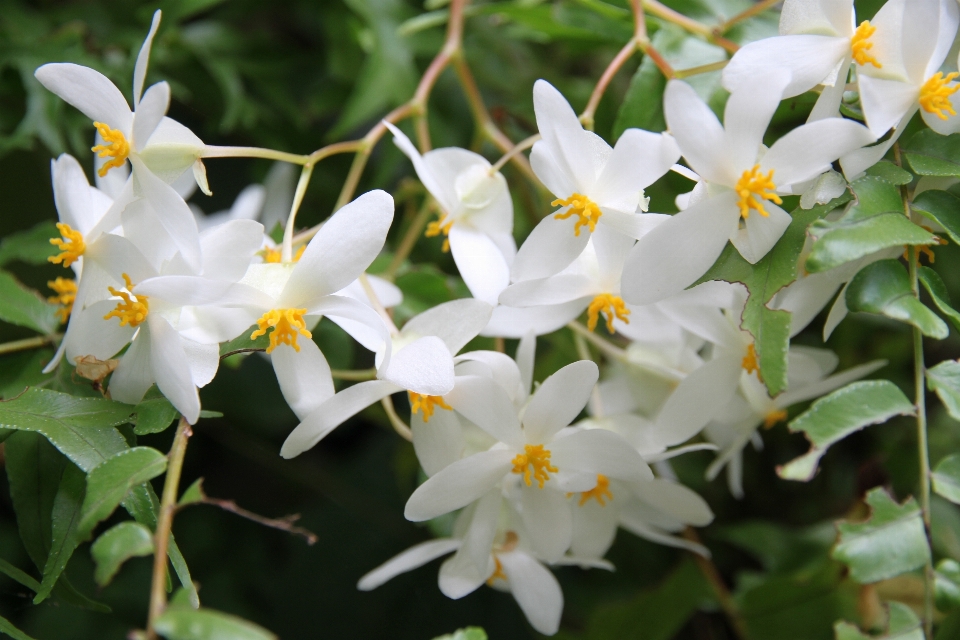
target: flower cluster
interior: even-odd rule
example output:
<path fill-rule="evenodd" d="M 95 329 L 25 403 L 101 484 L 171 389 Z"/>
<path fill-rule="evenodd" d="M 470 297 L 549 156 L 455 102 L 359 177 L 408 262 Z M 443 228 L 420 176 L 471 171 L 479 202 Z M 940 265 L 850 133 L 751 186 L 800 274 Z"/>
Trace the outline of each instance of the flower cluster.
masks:
<path fill-rule="evenodd" d="M 383 248 L 395 214 L 392 197 L 371 190 L 335 212 L 307 241 L 293 234 L 300 195 L 286 194 L 291 207 L 282 244 L 274 243 L 262 225 L 283 218 L 265 210 L 262 187 L 247 189 L 231 211 L 205 217 L 186 203 L 195 188 L 210 193 L 203 163 L 207 146 L 189 130 L 166 116 L 171 91 L 165 82 L 143 88 L 158 12 L 135 65 L 132 110 L 114 84 L 91 68 L 51 63 L 36 70 L 38 81 L 89 117 L 95 137 L 96 186 L 91 186 L 77 159 L 65 154 L 51 164 L 61 237 L 53 261 L 76 274 L 51 283 L 68 328 L 51 369 L 61 362 L 118 360 L 107 387 L 111 398 L 135 405 L 154 384 L 192 425 L 200 415 L 199 389 L 214 379 L 225 341 L 262 338 L 285 399 L 300 421 L 279 452 L 285 459 L 302 454 L 359 411 L 396 393 L 407 393 L 413 445 L 427 479 L 410 497 L 404 515 L 415 522 L 459 512 L 447 536 L 414 546 L 361 578 L 359 588 L 372 589 L 396 575 L 451 553 L 439 570 L 439 589 L 455 599 L 486 585 L 510 591 L 534 628 L 547 635 L 557 632 L 564 599 L 551 566 L 613 568 L 604 558 L 619 527 L 658 543 L 709 553 L 677 533 L 713 520 L 707 502 L 674 478 L 668 459 L 692 450 L 714 450 L 711 478 L 725 468 L 730 491 L 741 497 L 742 449 L 763 444 L 757 430 L 785 420 L 789 406 L 821 396 L 880 368 L 882 361 L 835 373 L 839 359 L 827 349 L 790 347 L 786 390 L 771 396 L 763 378 L 754 337 L 741 327 L 749 291 L 740 284 L 703 279 L 729 242 L 748 264 L 756 264 L 771 252 L 793 220 L 783 198 L 799 195 L 802 208 L 829 202 L 888 151 L 916 111 L 939 134 L 960 130 L 951 99 L 957 74 L 940 72 L 958 29 L 955 0 L 889 0 L 871 22 L 856 23 L 851 2 L 785 0 L 779 36 L 743 46 L 722 72 L 729 95 L 721 121 L 688 83 L 670 79 L 664 96 L 665 134 L 627 128 L 613 147 L 583 126 L 566 99 L 543 79 L 532 87 L 538 134 L 529 161 L 555 206 L 518 248 L 513 236 L 513 205 L 506 178 L 486 158 L 462 148 L 437 149 L 423 153 L 392 123 L 385 123 L 440 211 L 425 235 L 441 237 L 472 297 L 441 304 L 396 327 L 389 309 L 402 301 L 399 288 L 366 272 Z M 903 250 L 883 250 L 823 273 L 806 275 L 778 292 L 768 307 L 792 312 L 791 336 L 805 328 L 862 266 Z M 336 391 L 328 361 L 311 335 L 325 316 L 375 356 L 376 377 Z M 569 326 L 613 354 L 603 373 L 592 360 L 575 361 L 534 385 L 536 337 Z M 820 96 L 808 122 L 765 146 L 769 124 L 782 100 L 819 87 Z M 677 215 L 655 214 L 644 191 L 671 171 L 691 180 L 691 191 L 677 198 Z M 476 336 L 519 339 L 515 359 L 499 351 L 463 351 Z M 865 125 L 841 115 L 842 100 L 857 92 Z M 847 312 L 839 296 L 823 329 L 826 337 Z"/>

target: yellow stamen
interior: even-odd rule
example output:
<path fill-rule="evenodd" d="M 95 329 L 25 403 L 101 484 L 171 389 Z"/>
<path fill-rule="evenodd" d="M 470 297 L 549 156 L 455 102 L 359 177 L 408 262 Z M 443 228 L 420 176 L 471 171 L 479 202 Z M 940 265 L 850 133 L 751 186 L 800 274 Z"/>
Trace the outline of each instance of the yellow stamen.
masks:
<path fill-rule="evenodd" d="M 855 62 L 862 66 L 870 64 L 877 68 L 882 68 L 882 65 L 868 52 L 874 45 L 869 40 L 877 29 L 867 21 L 863 21 L 858 27 L 851 39 L 851 44 L 852 56 Z"/>
<path fill-rule="evenodd" d="M 595 488 L 581 493 L 581 497 L 578 506 L 582 506 L 588 502 L 593 497 L 601 506 L 605 506 L 605 499 L 613 500 L 613 496 L 609 488 L 609 480 L 604 474 L 598 474 Z"/>
<path fill-rule="evenodd" d="M 566 211 L 555 214 L 555 219 L 566 219 L 574 215 L 578 217 L 574 231 L 575 236 L 579 236 L 581 227 L 588 226 L 591 233 L 595 230 L 596 225 L 601 217 L 602 213 L 598 205 L 587 197 L 578 193 L 574 193 L 569 198 L 563 199 L 557 199 L 551 202 L 551 206 L 562 206 L 569 207 Z"/>
<path fill-rule="evenodd" d="M 614 318 L 618 319 L 629 324 L 629 320 L 630 310 L 626 308 L 624 301 L 620 296 L 616 296 L 609 294 L 600 294 L 594 298 L 587 309 L 588 317 L 588 321 L 587 326 L 590 331 L 595 331 L 601 313 L 605 316 L 607 329 L 609 333 L 613 334 L 615 330 L 613 324 Z"/>
<path fill-rule="evenodd" d="M 85 250 L 85 244 L 83 236 L 80 232 L 73 229 L 67 224 L 62 222 L 56 224 L 58 231 L 62 234 L 62 239 L 57 238 L 53 238 L 48 241 L 62 251 L 58 255 L 49 257 L 48 261 L 55 264 L 61 264 L 65 267 L 69 267 L 82 256 Z"/>
<path fill-rule="evenodd" d="M 494 555 L 495 567 L 494 573 L 488 578 L 486 582 L 488 586 L 493 586 L 494 582 L 498 579 L 500 579 L 506 582 L 507 578 L 503 571 L 503 568 L 501 563 L 496 555 Z"/>
<path fill-rule="evenodd" d="M 763 425 L 765 429 L 769 429 L 778 423 L 787 419 L 788 415 L 785 410 L 775 410 L 766 415 Z"/>
<path fill-rule="evenodd" d="M 266 312 L 257 322 L 259 328 L 252 333 L 250 338 L 255 339 L 265 334 L 272 329 L 270 336 L 270 344 L 265 351 L 269 354 L 280 344 L 286 344 L 292 347 L 295 351 L 299 352 L 300 348 L 297 342 L 298 333 L 307 338 L 312 338 L 311 332 L 306 329 L 303 317 L 307 309 L 291 309 L 276 309 Z"/>
<path fill-rule="evenodd" d="M 259 253 L 263 258 L 264 263 L 282 263 L 282 249 L 266 247 Z M 306 245 L 301 246 L 293 257 L 292 262 L 295 263 L 299 261 L 305 251 Z"/>
<path fill-rule="evenodd" d="M 98 122 L 94 122 L 94 125 L 106 144 L 93 146 L 92 151 L 98 154 L 100 158 L 104 158 L 109 157 L 113 159 L 106 163 L 98 170 L 99 177 L 104 177 L 110 169 L 117 167 L 123 166 L 130 152 L 130 148 L 128 143 L 124 136 L 119 130 L 111 129 L 108 125 Z"/>
<path fill-rule="evenodd" d="M 114 317 L 120 319 L 120 326 L 136 327 L 144 321 L 149 312 L 148 297 L 132 295 L 128 292 L 134 287 L 127 273 L 122 273 L 127 291 L 121 291 L 109 286 L 108 289 L 112 295 L 120 297 L 122 301 L 118 303 L 115 309 L 104 316 L 104 321 Z"/>
<path fill-rule="evenodd" d="M 739 196 L 738 204 L 742 218 L 747 219 L 749 215 L 749 210 L 753 209 L 766 218 L 769 214 L 764 209 L 760 199 L 774 202 L 776 204 L 782 204 L 782 199 L 772 191 L 777 187 L 771 179 L 775 171 L 771 169 L 766 176 L 759 171 L 760 165 L 756 164 L 750 170 L 744 171 L 741 177 L 736 184 L 734 189 Z"/>
<path fill-rule="evenodd" d="M 512 473 L 523 474 L 523 479 L 527 486 L 531 486 L 531 472 L 538 485 L 542 489 L 546 481 L 550 478 L 549 473 L 557 473 L 558 469 L 550 464 L 551 451 L 544 449 L 543 445 L 529 445 L 525 446 L 525 453 L 516 455 L 512 462 L 514 466 Z"/>
<path fill-rule="evenodd" d="M 56 311 L 61 323 L 65 324 L 70 316 L 77 292 L 77 285 L 75 280 L 58 277 L 55 280 L 47 282 L 47 286 L 54 291 L 57 295 L 51 296 L 47 298 L 48 302 L 52 304 L 59 304 L 60 308 Z"/>
<path fill-rule="evenodd" d="M 748 374 L 754 372 L 759 372 L 759 367 L 756 353 L 754 345 L 750 344 L 747 348 L 747 352 L 742 361 L 742 367 Z"/>
<path fill-rule="evenodd" d="M 436 406 L 448 410 L 452 410 L 451 406 L 447 405 L 442 396 L 423 395 L 412 392 L 408 392 L 411 405 L 411 413 L 415 414 L 422 410 L 424 422 L 428 422 L 432 416 Z"/>
<path fill-rule="evenodd" d="M 948 83 L 960 76 L 959 72 L 952 72 L 944 76 L 942 72 L 938 72 L 927 80 L 921 89 L 919 100 L 920 105 L 925 111 L 935 114 L 940 120 L 947 120 L 948 116 L 944 114 L 945 111 L 951 115 L 957 115 L 949 97 L 960 89 L 960 85 L 948 86 Z"/>
<path fill-rule="evenodd" d="M 441 233 L 445 236 L 449 236 L 449 232 L 453 223 L 453 219 L 447 219 L 445 223 L 444 220 L 445 216 L 441 214 L 438 220 L 429 223 L 424 234 L 425 237 L 434 237 L 440 235 Z M 450 248 L 449 238 L 448 237 L 443 241 L 442 250 L 444 253 L 449 252 Z"/>

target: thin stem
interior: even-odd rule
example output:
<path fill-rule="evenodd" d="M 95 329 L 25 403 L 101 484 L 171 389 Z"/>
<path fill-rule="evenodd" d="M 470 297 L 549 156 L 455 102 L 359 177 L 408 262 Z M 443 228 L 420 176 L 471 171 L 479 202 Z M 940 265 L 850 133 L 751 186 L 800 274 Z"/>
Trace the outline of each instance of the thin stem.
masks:
<path fill-rule="evenodd" d="M 427 197 L 405 233 L 390 263 L 384 272 L 378 275 L 391 281 L 395 278 L 397 272 L 411 252 L 424 229 L 434 208 L 434 202 L 431 197 Z"/>
<path fill-rule="evenodd" d="M 185 417 L 181 416 L 168 457 L 168 464 L 162 494 L 157 526 L 154 537 L 154 563 L 149 606 L 147 633 L 148 640 L 157 640 L 158 636 L 153 629 L 156 620 L 166 608 L 167 556 L 173 518 L 176 507 L 179 483 L 188 439 L 192 434 L 191 428 Z"/>
<path fill-rule="evenodd" d="M 757 15 L 777 4 L 780 0 L 762 0 L 723 23 L 718 29 L 719 33 L 724 33 L 738 23 Z"/>
<path fill-rule="evenodd" d="M 356 140 L 333 143 L 315 151 L 309 156 L 309 163 L 314 164 L 326 158 L 337 154 L 357 152 L 362 148 L 364 143 L 362 139 Z"/>
<path fill-rule="evenodd" d="M 616 360 L 627 362 L 628 359 L 626 351 L 597 335 L 578 322 L 572 321 L 566 325 L 577 334 L 591 343 L 607 356 Z"/>
<path fill-rule="evenodd" d="M 301 165 L 309 164 L 311 156 L 295 154 L 264 148 L 252 147 L 237 147 L 225 146 L 205 145 L 201 153 L 201 157 L 206 158 L 216 158 L 239 157 L 260 158 L 276 160 Z"/>
<path fill-rule="evenodd" d="M 674 71 L 673 78 L 680 79 L 691 77 L 697 75 L 714 71 L 722 70 L 730 62 L 727 60 L 723 60 L 718 62 L 702 65 L 695 67 Z"/>
<path fill-rule="evenodd" d="M 412 443 L 412 432 L 409 426 L 400 418 L 395 409 L 391 396 L 388 395 L 380 401 L 395 431 L 402 437 Z"/>
<path fill-rule="evenodd" d="M 642 0 L 642 7 L 651 14 L 682 27 L 688 31 L 701 35 L 708 38 L 712 36 L 712 31 L 709 27 L 670 8 L 662 4 L 656 0 Z"/>
<path fill-rule="evenodd" d="M 32 337 L 0 344 L 0 355 L 25 350 L 41 347 L 61 339 L 63 334 L 58 333 L 49 335 Z"/>
<path fill-rule="evenodd" d="M 331 370 L 331 376 L 335 379 L 350 381 L 363 381 L 372 380 L 376 378 L 377 371 L 374 367 L 370 369 L 358 370 Z"/>
<path fill-rule="evenodd" d="M 746 640 L 748 635 L 744 621 L 738 607 L 717 568 L 711 559 L 704 557 L 697 553 L 692 553 L 694 558 L 701 572 L 711 585 L 719 603 L 732 627 L 737 637 L 741 640 Z M 702 542 L 694 529 L 688 526 L 684 530 L 682 534 L 685 539 L 702 546 Z"/>
<path fill-rule="evenodd" d="M 290 213 L 285 225 L 281 256 L 282 263 L 291 263 L 293 256 L 292 249 L 296 215 L 302 202 L 313 172 L 313 164 L 308 164 L 303 167 L 296 189 Z"/>
<path fill-rule="evenodd" d="M 608 86 L 616 74 L 638 49 L 638 41 L 635 36 L 627 42 L 610 63 L 598 81 L 590 97 L 587 105 L 580 117 L 581 122 L 585 128 L 592 131 L 594 126 L 594 118 L 596 110 Z"/>
<path fill-rule="evenodd" d="M 525 139 L 518 143 L 511 149 L 504 154 L 490 169 L 491 174 L 501 170 L 504 165 L 516 155 L 531 147 L 543 137 L 538 133 Z"/>

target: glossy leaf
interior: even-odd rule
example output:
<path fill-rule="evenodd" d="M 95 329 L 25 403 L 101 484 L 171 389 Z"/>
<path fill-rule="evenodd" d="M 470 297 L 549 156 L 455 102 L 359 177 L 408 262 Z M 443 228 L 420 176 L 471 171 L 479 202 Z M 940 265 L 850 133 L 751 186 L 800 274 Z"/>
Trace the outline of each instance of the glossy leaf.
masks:
<path fill-rule="evenodd" d="M 41 333 L 45 334 L 54 333 L 60 324 L 57 314 L 57 306 L 49 303 L 35 292 L 25 287 L 6 271 L 0 271 L 0 321 L 26 327 Z"/>
<path fill-rule="evenodd" d="M 934 491 L 945 498 L 956 504 L 960 504 L 960 454 L 952 454 L 941 460 L 936 466 L 931 475 Z"/>
<path fill-rule="evenodd" d="M 155 622 L 154 628 L 158 634 L 169 640 L 276 640 L 275 635 L 259 626 L 235 616 L 208 609 L 195 609 L 185 606 L 171 605 Z"/>
<path fill-rule="evenodd" d="M 858 272 L 850 282 L 846 291 L 846 304 L 849 310 L 878 314 L 917 327 L 924 335 L 938 339 L 945 339 L 949 333 L 949 328 L 935 313 L 914 297 L 905 267 L 894 258 L 871 263 Z"/>
<path fill-rule="evenodd" d="M 48 264 L 47 258 L 57 254 L 58 250 L 48 241 L 52 238 L 60 237 L 54 222 L 44 221 L 29 229 L 8 235 L 0 241 L 0 267 L 10 262 L 18 261 L 34 265 Z"/>
<path fill-rule="evenodd" d="M 935 242 L 933 234 L 908 220 L 905 216 L 898 188 L 880 177 L 870 176 L 859 179 L 850 185 L 859 200 L 837 221 L 819 220 L 810 225 L 809 232 L 815 241 L 805 264 L 806 270 L 811 273 L 822 272 L 890 247 L 906 245 L 929 245 Z"/>
<path fill-rule="evenodd" d="M 852 579 L 863 584 L 878 582 L 918 568 L 929 562 L 931 553 L 927 541 L 920 509 L 916 501 L 911 497 L 901 505 L 896 503 L 884 489 L 877 487 L 868 492 L 865 500 L 871 508 L 871 515 L 866 521 L 858 523 L 838 522 L 839 540 L 832 553 L 834 558 L 849 566 Z"/>
<path fill-rule="evenodd" d="M 897 415 L 913 415 L 914 407 L 899 388 L 891 382 L 883 380 L 855 382 L 815 401 L 809 409 L 789 423 L 790 432 L 803 432 L 812 445 L 808 453 L 778 468 L 777 473 L 784 479 L 803 481 L 810 481 L 816 473 L 819 461 L 830 446 L 851 434 L 868 426 L 882 423 Z"/>
<path fill-rule="evenodd" d="M 866 170 L 866 175 L 880 178 L 894 185 L 904 185 L 909 184 L 913 181 L 913 176 L 910 172 L 905 170 L 886 160 L 881 160 Z"/>
<path fill-rule="evenodd" d="M 111 515 L 133 487 L 140 485 L 161 474 L 166 470 L 167 458 L 155 449 L 147 447 L 136 447 L 118 453 L 90 470 L 87 481 L 87 490 L 82 509 L 82 514 L 79 526 L 81 537 L 86 538 L 97 524 Z"/>
<path fill-rule="evenodd" d="M 937 608 L 942 611 L 948 611 L 960 607 L 960 563 L 950 558 L 939 561 L 935 569 L 935 599 Z"/>
<path fill-rule="evenodd" d="M 928 267 L 918 267 L 918 279 L 930 296 L 938 310 L 945 315 L 957 330 L 960 330 L 960 312 L 958 312 L 952 307 L 949 293 L 945 284 L 936 271 Z"/>
<path fill-rule="evenodd" d="M 4 634 L 15 640 L 36 640 L 18 629 L 4 617 L 0 616 L 0 633 Z"/>
<path fill-rule="evenodd" d="M 911 204 L 911 209 L 943 227 L 947 234 L 954 243 L 960 243 L 960 198 L 953 194 L 946 191 L 930 190 L 918 194 Z"/>
<path fill-rule="evenodd" d="M 154 398 L 140 402 L 135 408 L 134 431 L 139 436 L 162 432 L 178 419 L 179 413 L 166 398 Z"/>
<path fill-rule="evenodd" d="M 78 534 L 78 527 L 85 488 L 85 474 L 73 464 L 66 464 L 60 479 L 60 485 L 52 506 L 52 539 L 49 553 L 43 571 L 41 586 L 34 599 L 34 604 L 38 604 L 48 597 L 73 553 L 81 540 Z"/>
<path fill-rule="evenodd" d="M 947 360 L 927 370 L 926 375 L 931 390 L 935 391 L 944 406 L 952 418 L 960 421 L 960 361 Z"/>
<path fill-rule="evenodd" d="M 203 502 L 207 497 L 203 489 L 203 478 L 199 478 L 183 492 L 177 506 L 185 506 L 196 503 Z"/>
<path fill-rule="evenodd" d="M 960 177 L 960 134 L 943 136 L 929 129 L 923 129 L 909 140 L 903 149 L 903 153 L 915 173 L 925 176 Z"/>
<path fill-rule="evenodd" d="M 94 577 L 98 585 L 105 586 L 111 581 L 125 561 L 133 557 L 151 555 L 154 551 L 153 535 L 149 529 L 142 524 L 126 521 L 116 525 L 102 534 L 91 546 L 91 554 L 96 564 Z"/>

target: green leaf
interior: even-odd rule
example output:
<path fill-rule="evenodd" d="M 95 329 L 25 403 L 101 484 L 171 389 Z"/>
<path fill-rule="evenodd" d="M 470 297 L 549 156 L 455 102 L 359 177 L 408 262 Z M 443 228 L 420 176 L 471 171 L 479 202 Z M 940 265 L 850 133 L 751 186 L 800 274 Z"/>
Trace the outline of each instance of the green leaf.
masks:
<path fill-rule="evenodd" d="M 960 313 L 953 309 L 948 291 L 944 283 L 936 271 L 928 267 L 920 267 L 918 270 L 918 278 L 942 314 L 946 316 L 957 330 L 960 330 Z"/>
<path fill-rule="evenodd" d="M 943 227 L 948 235 L 954 243 L 960 243 L 960 198 L 946 191 L 934 190 L 927 190 L 916 196 L 911 204 L 911 209 Z"/>
<path fill-rule="evenodd" d="M 33 601 L 37 605 L 48 597 L 80 541 L 77 529 L 80 516 L 81 506 L 84 500 L 85 478 L 84 472 L 74 465 L 66 464 L 60 479 L 60 485 L 53 504 L 52 515 L 52 539 L 49 553 L 43 571 L 43 577 L 40 588 Z"/>
<path fill-rule="evenodd" d="M 171 605 L 155 622 L 154 628 L 158 634 L 170 640 L 277 640 L 275 635 L 259 626 L 232 615 L 208 609 L 194 609 L 184 606 Z"/>
<path fill-rule="evenodd" d="M 960 504 L 960 454 L 951 454 L 939 462 L 936 466 L 931 475 L 934 491 L 945 498 L 956 504 Z"/>
<path fill-rule="evenodd" d="M 206 495 L 203 489 L 203 478 L 198 478 L 195 482 L 190 485 L 183 493 L 178 503 L 178 506 L 186 506 L 192 504 L 203 502 L 206 498 Z"/>
<path fill-rule="evenodd" d="M 79 530 L 82 539 L 86 538 L 97 524 L 111 515 L 133 487 L 140 485 L 163 473 L 166 469 L 167 460 L 165 456 L 155 449 L 147 447 L 134 447 L 120 452 L 90 470 L 87 482 L 87 491 L 83 504 Z"/>
<path fill-rule="evenodd" d="M 858 272 L 850 282 L 846 291 L 846 303 L 849 310 L 877 314 L 912 325 L 920 330 L 924 335 L 938 339 L 945 339 L 949 333 L 949 328 L 938 316 L 915 297 L 912 290 L 909 277 L 904 266 L 897 259 L 888 259 L 871 263 Z"/>
<path fill-rule="evenodd" d="M 152 555 L 154 551 L 153 537 L 151 531 L 140 523 L 126 521 L 116 525 L 102 534 L 91 546 L 91 554 L 96 564 L 94 577 L 98 585 L 102 587 L 108 585 L 125 561 L 133 557 Z"/>
<path fill-rule="evenodd" d="M 0 616 L 0 632 L 16 640 L 35 640 L 35 639 L 19 630 L 4 617 Z"/>
<path fill-rule="evenodd" d="M 58 250 L 48 241 L 52 238 L 59 237 L 58 231 L 54 223 L 50 221 L 44 221 L 27 230 L 8 235 L 0 241 L 0 267 L 12 261 L 19 261 L 34 265 L 48 264 L 47 258 L 57 254 Z"/>
<path fill-rule="evenodd" d="M 953 419 L 960 421 L 960 361 L 947 360 L 927 370 L 926 375 L 930 388 L 935 391 L 944 406 Z"/>
<path fill-rule="evenodd" d="M 6 575 L 26 587 L 36 592 L 40 590 L 40 583 L 36 581 L 33 577 L 6 561 L 0 558 L 0 572 Z"/>
<path fill-rule="evenodd" d="M 815 241 L 805 264 L 806 270 L 811 273 L 822 272 L 887 248 L 906 245 L 927 245 L 935 243 L 934 235 L 905 218 L 898 187 L 879 177 L 869 176 L 856 181 L 850 185 L 858 197 L 858 202 L 836 221 L 819 220 L 810 225 L 809 232 Z"/>
<path fill-rule="evenodd" d="M 139 436 L 162 432 L 168 428 L 179 417 L 179 413 L 166 398 L 154 398 L 138 403 L 135 408 L 134 432 Z"/>
<path fill-rule="evenodd" d="M 52 374 L 44 374 L 42 370 L 52 356 L 52 351 L 48 349 L 34 349 L 27 351 L 7 355 L 0 362 L 0 398 L 11 398 L 20 394 L 28 387 L 37 385 L 50 378 Z"/>
<path fill-rule="evenodd" d="M 927 543 L 921 512 L 916 500 L 910 498 L 901 505 L 896 503 L 884 489 L 877 487 L 868 492 L 866 501 L 872 509 L 870 519 L 860 523 L 838 522 L 839 540 L 832 553 L 834 558 L 848 565 L 853 579 L 862 584 L 873 583 L 896 576 L 923 566 L 930 561 L 930 549 Z"/>
<path fill-rule="evenodd" d="M 923 129 L 909 140 L 903 150 L 904 155 L 915 173 L 925 176 L 960 177 L 960 134 L 954 134 L 947 136 L 941 135 L 930 129 Z"/>
<path fill-rule="evenodd" d="M 960 607 L 960 563 L 952 559 L 943 559 L 937 565 L 935 571 L 935 595 L 936 605 L 938 609 L 945 612 Z"/>
<path fill-rule="evenodd" d="M 447 634 L 434 638 L 434 640 L 488 640 L 488 636 L 484 629 L 480 627 L 468 627 L 456 630 L 453 634 Z"/>
<path fill-rule="evenodd" d="M 899 388 L 891 382 L 883 380 L 854 382 L 814 402 L 809 409 L 789 423 L 790 432 L 803 432 L 812 445 L 808 453 L 778 468 L 777 473 L 784 479 L 803 481 L 810 481 L 816 473 L 818 462 L 832 444 L 865 427 L 882 423 L 897 415 L 913 415 L 914 407 Z"/>
<path fill-rule="evenodd" d="M 650 131 L 659 132 L 666 129 L 663 107 L 663 96 L 666 85 L 666 78 L 653 61 L 647 55 L 632 78 L 623 101 L 617 114 L 612 136 L 617 139 L 627 128 L 638 128 Z"/>
<path fill-rule="evenodd" d="M 835 628 L 836 640 L 924 640 L 924 633 L 921 621 L 906 604 L 891 601 L 887 603 L 888 613 L 887 631 L 881 636 L 873 636 L 862 633 L 857 626 L 844 621 L 836 623 Z"/>
<path fill-rule="evenodd" d="M 269 345 L 269 336 L 263 334 L 254 340 L 250 340 L 250 335 L 257 329 L 257 325 L 253 325 L 235 339 L 221 344 L 220 349 L 220 356 L 223 357 L 228 354 L 234 353 L 239 351 L 254 350 L 265 350 Z"/>
<path fill-rule="evenodd" d="M 35 292 L 27 288 L 19 282 L 8 272 L 0 271 L 0 320 L 19 326 L 23 326 L 44 334 L 50 334 L 56 331 L 60 324 L 57 314 L 57 306 L 49 303 Z"/>
<path fill-rule="evenodd" d="M 907 171 L 886 160 L 881 160 L 866 170 L 866 175 L 878 177 L 894 185 L 903 185 L 910 184 L 913 179 L 913 175 Z"/>

